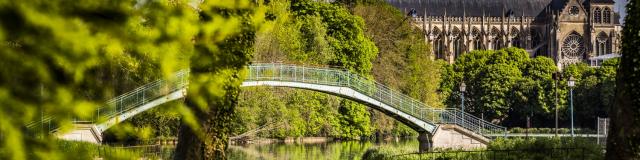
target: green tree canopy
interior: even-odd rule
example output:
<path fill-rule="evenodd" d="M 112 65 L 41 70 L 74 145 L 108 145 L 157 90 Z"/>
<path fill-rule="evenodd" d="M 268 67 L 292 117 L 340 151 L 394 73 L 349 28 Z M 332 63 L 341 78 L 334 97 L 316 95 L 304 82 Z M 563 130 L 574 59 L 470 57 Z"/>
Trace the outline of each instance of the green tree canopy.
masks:
<path fill-rule="evenodd" d="M 487 119 L 501 121 L 508 120 L 510 116 L 519 117 L 524 117 L 532 112 L 541 113 L 545 113 L 549 112 L 549 106 L 553 106 L 553 101 L 552 94 L 546 91 L 552 91 L 553 83 L 551 79 L 553 73 L 557 70 L 552 60 L 545 57 L 539 57 L 531 59 L 525 50 L 516 48 L 508 48 L 496 51 L 488 50 L 476 50 L 464 55 L 457 59 L 453 65 L 445 65 L 443 73 L 443 79 L 441 83 L 441 89 L 448 98 L 446 102 L 448 106 L 459 107 L 461 99 L 460 92 L 458 89 L 462 81 L 467 85 L 465 95 L 465 103 L 468 112 L 478 115 L 484 114 Z"/>
<path fill-rule="evenodd" d="M 2 1 L 0 3 L 0 57 L 0 72 L 0 117 L 4 117 L 0 124 L 0 159 L 70 159 L 72 155 L 59 155 L 57 146 L 51 144 L 53 137 L 36 138 L 28 133 L 23 127 L 26 123 L 39 119 L 42 114 L 53 115 L 58 126 L 70 126 L 72 117 L 86 118 L 92 114 L 96 106 L 103 104 L 107 99 L 122 92 L 119 81 L 131 81 L 132 77 L 143 82 L 169 75 L 180 69 L 192 67 L 194 74 L 190 94 L 193 99 L 220 99 L 224 94 L 223 86 L 236 86 L 240 84 L 218 80 L 229 77 L 240 78 L 241 74 L 225 70 L 238 70 L 246 65 L 250 55 L 232 51 L 244 46 L 231 47 L 231 44 L 252 41 L 250 34 L 235 35 L 245 30 L 234 30 L 243 26 L 250 27 L 260 24 L 262 13 L 251 1 L 241 1 L 193 3 L 185 1 L 145 1 L 123 0 L 104 2 L 82 0 L 71 3 L 64 1 Z M 187 120 L 196 118 L 187 113 L 196 113 L 200 110 L 183 110 Z M 202 72 L 212 73 L 224 73 L 211 76 Z M 129 83 L 129 89 L 140 84 Z M 205 90 L 200 94 L 192 94 L 198 90 Z M 199 126 L 191 121 L 192 126 Z"/>

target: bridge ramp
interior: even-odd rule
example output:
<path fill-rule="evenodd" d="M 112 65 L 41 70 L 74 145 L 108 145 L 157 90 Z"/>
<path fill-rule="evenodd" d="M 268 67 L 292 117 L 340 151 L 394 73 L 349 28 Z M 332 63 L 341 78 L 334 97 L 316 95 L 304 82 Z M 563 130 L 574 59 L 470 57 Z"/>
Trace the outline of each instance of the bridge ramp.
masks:
<path fill-rule="evenodd" d="M 432 138 L 434 148 L 450 148 L 457 149 L 470 150 L 478 148 L 486 148 L 491 141 L 491 140 L 482 135 L 476 133 L 466 129 L 457 125 L 447 124 L 443 124 L 445 125 L 440 125 L 435 133 Z"/>

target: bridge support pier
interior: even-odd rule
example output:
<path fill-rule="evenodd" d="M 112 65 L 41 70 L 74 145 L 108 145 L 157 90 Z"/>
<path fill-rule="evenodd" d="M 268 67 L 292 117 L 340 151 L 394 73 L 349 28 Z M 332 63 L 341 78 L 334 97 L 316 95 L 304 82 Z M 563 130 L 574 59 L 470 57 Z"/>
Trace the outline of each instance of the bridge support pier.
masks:
<path fill-rule="evenodd" d="M 424 131 L 420 131 L 419 134 L 418 138 L 417 138 L 419 142 L 419 152 L 425 152 L 429 151 L 432 147 L 432 141 L 431 139 L 432 137 L 428 132 Z"/>

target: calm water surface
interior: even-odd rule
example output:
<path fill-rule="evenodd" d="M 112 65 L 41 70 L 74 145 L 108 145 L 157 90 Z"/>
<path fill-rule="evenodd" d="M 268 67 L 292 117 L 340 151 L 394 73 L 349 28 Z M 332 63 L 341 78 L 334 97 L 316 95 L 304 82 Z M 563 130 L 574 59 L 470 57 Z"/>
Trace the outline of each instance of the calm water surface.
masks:
<path fill-rule="evenodd" d="M 306 160 L 317 159 L 344 160 L 361 159 L 362 155 L 369 149 L 381 146 L 388 146 L 401 148 L 408 152 L 417 151 L 418 143 L 416 139 L 408 139 L 404 140 L 379 143 L 367 141 L 350 141 L 330 142 L 314 144 L 286 144 L 282 143 L 268 144 L 260 144 L 243 146 L 231 145 L 227 152 L 229 160 L 260 159 L 269 160 L 273 159 L 284 160 L 299 160 L 297 159 Z"/>

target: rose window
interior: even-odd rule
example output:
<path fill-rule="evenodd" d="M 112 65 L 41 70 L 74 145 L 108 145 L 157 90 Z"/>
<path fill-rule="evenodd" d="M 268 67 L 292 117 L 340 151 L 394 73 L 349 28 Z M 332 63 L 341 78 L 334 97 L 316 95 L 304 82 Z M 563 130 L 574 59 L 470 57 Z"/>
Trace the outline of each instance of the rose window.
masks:
<path fill-rule="evenodd" d="M 572 6 L 569 11 L 570 15 L 575 15 L 573 16 L 578 15 L 579 11 L 579 8 L 576 6 Z"/>
<path fill-rule="evenodd" d="M 565 57 L 570 58 L 580 58 L 580 57 L 584 51 L 584 48 L 583 39 L 580 35 L 573 33 L 570 35 L 564 40 L 562 48 L 562 52 Z"/>

